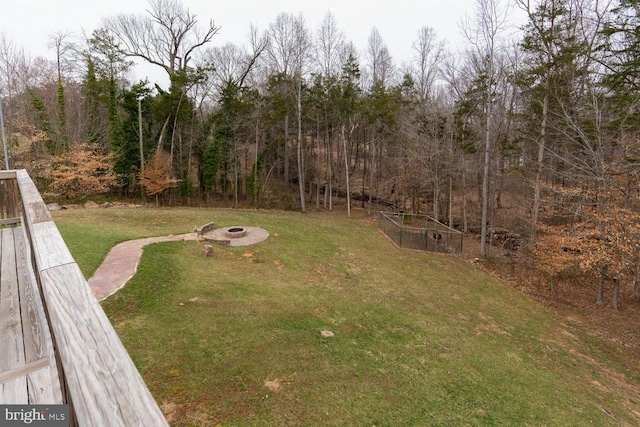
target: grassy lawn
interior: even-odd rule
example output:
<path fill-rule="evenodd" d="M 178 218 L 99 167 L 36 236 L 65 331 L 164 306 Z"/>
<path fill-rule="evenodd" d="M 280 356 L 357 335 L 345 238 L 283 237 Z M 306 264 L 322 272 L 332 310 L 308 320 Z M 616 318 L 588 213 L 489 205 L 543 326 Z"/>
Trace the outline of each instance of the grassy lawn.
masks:
<path fill-rule="evenodd" d="M 640 371 L 623 371 L 623 356 L 606 347 L 581 326 L 563 318 L 456 257 L 399 250 L 378 231 L 375 222 L 358 213 L 351 220 L 340 214 L 188 209 L 103 209 L 55 212 L 55 220 L 87 278 L 115 243 L 138 237 L 189 232 L 194 225 L 214 221 L 221 226 L 242 225 L 263 227 L 272 234 L 268 240 L 258 245 L 241 248 L 215 247 L 213 259 L 200 256 L 202 242 L 157 243 L 146 248 L 137 275 L 120 291 L 102 304 L 171 425 L 440 425 L 444 426 L 473 425 L 640 425 Z M 321 338 L 320 330 L 334 331 L 335 338 Z"/>

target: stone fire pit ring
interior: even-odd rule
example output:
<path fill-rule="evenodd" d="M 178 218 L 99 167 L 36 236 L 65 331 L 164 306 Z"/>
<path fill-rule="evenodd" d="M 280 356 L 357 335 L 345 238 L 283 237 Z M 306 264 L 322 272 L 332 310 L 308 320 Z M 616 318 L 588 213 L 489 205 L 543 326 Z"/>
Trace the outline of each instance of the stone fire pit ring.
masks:
<path fill-rule="evenodd" d="M 225 235 L 227 238 L 234 239 L 245 237 L 247 234 L 247 230 L 243 227 L 230 227 L 232 228 L 228 228 L 225 232 Z"/>
<path fill-rule="evenodd" d="M 200 236 L 208 241 L 225 246 L 246 246 L 256 244 L 265 240 L 269 237 L 269 233 L 262 228 L 250 226 L 231 226 L 227 227 L 222 227 L 206 231 Z"/>

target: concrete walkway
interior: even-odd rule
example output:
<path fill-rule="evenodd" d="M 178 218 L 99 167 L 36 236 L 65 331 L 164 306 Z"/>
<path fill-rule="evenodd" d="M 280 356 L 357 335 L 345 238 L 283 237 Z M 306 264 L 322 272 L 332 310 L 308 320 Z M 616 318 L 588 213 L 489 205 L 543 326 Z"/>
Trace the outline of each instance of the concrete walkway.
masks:
<path fill-rule="evenodd" d="M 88 281 L 97 299 L 100 301 L 106 298 L 122 288 L 135 273 L 142 254 L 143 247 L 149 244 L 163 242 L 190 240 L 196 240 L 196 233 L 190 233 L 186 234 L 145 238 L 123 242 L 113 247 L 107 255 L 103 262 Z"/>

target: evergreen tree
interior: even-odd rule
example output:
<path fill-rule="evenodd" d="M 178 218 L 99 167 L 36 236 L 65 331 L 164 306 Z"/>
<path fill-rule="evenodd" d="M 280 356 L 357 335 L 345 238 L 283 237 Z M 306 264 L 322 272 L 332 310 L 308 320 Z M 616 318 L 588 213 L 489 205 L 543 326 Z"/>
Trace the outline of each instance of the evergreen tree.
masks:
<path fill-rule="evenodd" d="M 547 171 L 557 170 L 557 163 L 555 168 L 545 168 L 545 158 L 550 147 L 556 152 L 562 148 L 562 141 L 566 142 L 566 113 L 572 111 L 581 95 L 578 91 L 581 87 L 580 82 L 585 75 L 586 69 L 582 60 L 587 57 L 587 41 L 579 34 L 580 22 L 580 15 L 576 4 L 569 0 L 543 0 L 535 10 L 526 9 L 529 19 L 521 45 L 524 53 L 524 66 L 519 76 L 519 83 L 524 95 L 525 105 L 521 129 L 524 141 L 530 144 L 524 152 L 534 151 L 532 155 L 535 173 L 534 182 L 534 201 L 532 211 L 533 235 L 538 219 L 542 198 L 543 174 Z M 553 148 L 549 146 L 549 141 L 555 141 Z"/>
<path fill-rule="evenodd" d="M 111 150 L 113 154 L 113 169 L 117 177 L 118 182 L 123 189 L 127 191 L 134 186 L 140 173 L 140 167 L 141 163 L 139 141 L 139 99 L 144 113 L 149 110 L 151 103 L 150 95 L 151 91 L 147 86 L 148 82 L 142 81 L 123 92 L 121 98 L 116 98 L 116 101 L 121 100 L 118 104 L 110 100 L 109 122 Z M 143 114 L 143 134 L 143 139 L 146 143 L 145 149 L 147 153 L 153 146 L 153 142 L 149 138 L 148 131 L 152 124 L 151 114 Z"/>
<path fill-rule="evenodd" d="M 101 117 L 102 113 L 101 108 L 101 88 L 97 77 L 95 63 L 91 57 L 87 56 L 86 61 L 87 65 L 87 69 L 82 89 L 84 97 L 85 129 L 84 131 L 86 142 L 92 145 L 100 143 L 102 138 L 101 131 Z"/>
<path fill-rule="evenodd" d="M 57 142 L 54 150 L 54 154 L 60 154 L 69 150 L 69 140 L 67 130 L 67 124 L 66 115 L 67 115 L 65 94 L 61 76 L 59 76 L 57 82 L 56 101 L 57 99 Z"/>
<path fill-rule="evenodd" d="M 638 105 L 640 90 L 640 30 L 640 2 L 636 0 L 619 0 L 618 4 L 611 12 L 609 21 L 605 23 L 604 27 L 601 32 L 602 42 L 600 46 L 601 58 L 605 71 L 602 82 L 611 92 L 613 105 L 624 129 L 628 131 L 636 131 L 640 129 L 640 109 Z"/>
<path fill-rule="evenodd" d="M 46 109 L 45 105 L 34 89 L 30 88 L 28 90 L 31 106 L 34 111 L 34 118 L 36 129 L 42 133 L 42 141 L 46 149 L 50 151 L 53 149 L 53 138 L 50 121 Z"/>

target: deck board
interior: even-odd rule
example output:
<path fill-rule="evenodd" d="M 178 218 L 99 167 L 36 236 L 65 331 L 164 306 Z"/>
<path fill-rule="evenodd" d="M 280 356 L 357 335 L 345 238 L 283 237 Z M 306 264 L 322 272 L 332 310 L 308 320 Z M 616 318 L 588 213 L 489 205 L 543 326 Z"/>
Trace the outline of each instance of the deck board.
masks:
<path fill-rule="evenodd" d="M 34 371 L 27 376 L 28 399 L 30 404 L 54 404 L 63 402 L 61 389 L 51 337 L 47 324 L 41 297 L 37 287 L 37 283 L 31 263 L 31 252 L 27 242 L 24 228 L 14 228 L 14 236 L 17 265 L 17 274 L 20 292 L 20 297 L 25 351 L 25 359 L 27 363 L 34 363 L 39 360 L 48 359 L 45 367 Z"/>
<path fill-rule="evenodd" d="M 61 388 L 50 333 L 46 326 L 46 320 L 30 260 L 30 250 L 27 243 L 23 227 L 1 228 L 0 243 L 0 339 L 2 344 L 0 351 L 0 404 L 55 404 L 63 402 Z"/>
<path fill-rule="evenodd" d="M 24 343 L 21 320 L 16 261 L 13 228 L 2 228 L 0 232 L 0 339 L 2 345 L 0 349 L 0 372 L 4 373 L 19 369 L 25 365 Z M 26 404 L 28 400 L 26 377 L 22 376 L 3 383 L 0 395 L 0 404 Z"/>

